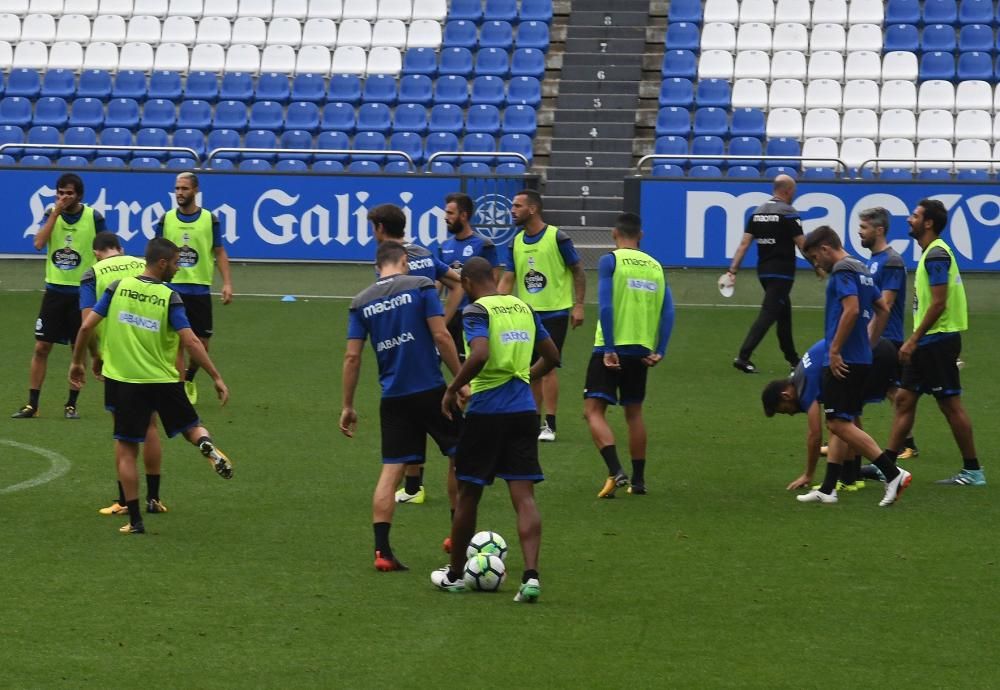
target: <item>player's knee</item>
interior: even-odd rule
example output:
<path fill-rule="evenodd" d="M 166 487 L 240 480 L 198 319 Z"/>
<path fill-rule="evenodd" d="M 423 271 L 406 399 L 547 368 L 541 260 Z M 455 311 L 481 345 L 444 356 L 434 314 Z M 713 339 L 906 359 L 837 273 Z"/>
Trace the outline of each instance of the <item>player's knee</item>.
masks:
<path fill-rule="evenodd" d="M 47 358 L 52 349 L 52 343 L 44 341 L 36 341 L 34 348 L 34 356 L 43 359 Z"/>

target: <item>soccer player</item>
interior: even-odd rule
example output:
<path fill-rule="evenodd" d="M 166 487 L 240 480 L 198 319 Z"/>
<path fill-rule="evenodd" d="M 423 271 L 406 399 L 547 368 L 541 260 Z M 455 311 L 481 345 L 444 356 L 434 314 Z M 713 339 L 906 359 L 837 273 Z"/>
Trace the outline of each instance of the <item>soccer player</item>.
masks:
<path fill-rule="evenodd" d="M 838 461 L 848 456 L 849 449 L 853 448 L 879 469 L 885 477 L 885 492 L 879 506 L 893 505 L 912 480 L 910 472 L 896 467 L 894 457 L 882 451 L 874 440 L 854 423 L 863 408 L 865 387 L 872 361 L 872 342 L 877 342 L 888 318 L 888 309 L 863 263 L 847 254 L 837 233 L 828 226 L 822 226 L 809 234 L 804 243 L 804 253 L 811 263 L 829 275 L 826 292 L 825 323 L 825 339 L 828 351 L 824 357 L 820 396 L 823 401 L 827 428 L 831 435 L 826 475 L 820 488 L 797 497 L 800 502 L 836 503 L 836 485 L 841 475 L 841 465 Z M 868 327 L 874 314 L 874 323 Z"/>
<path fill-rule="evenodd" d="M 407 570 L 391 549 L 389 534 L 395 506 L 394 493 L 407 463 L 424 462 L 427 435 L 431 436 L 444 456 L 454 456 L 460 422 L 444 417 L 440 408 L 446 385 L 439 366 L 441 359 L 454 375 L 459 371 L 458 357 L 443 317 L 443 311 L 434 283 L 428 277 L 408 275 L 408 249 L 398 242 L 382 241 L 377 249 L 376 266 L 381 278 L 353 298 L 349 312 L 348 337 L 343 366 L 343 404 L 338 428 L 350 439 L 356 432 L 358 417 L 354 404 L 365 340 L 370 338 L 377 362 L 382 393 L 380 412 L 382 456 L 382 470 L 373 494 L 374 566 L 379 571 Z"/>
<path fill-rule="evenodd" d="M 584 394 L 584 413 L 594 442 L 607 466 L 608 476 L 597 497 L 613 499 L 616 489 L 630 482 L 619 461 L 613 433 L 606 419 L 607 405 L 622 404 L 628 429 L 629 448 L 632 459 L 632 482 L 628 489 L 629 494 L 646 494 L 645 474 L 647 435 L 642 411 L 648 371 L 663 359 L 674 323 L 673 300 L 660 263 L 639 249 L 642 234 L 640 217 L 630 212 L 619 215 L 611 234 L 617 249 L 601 257 L 598 265 L 599 321 L 596 328 L 595 344 L 587 372 Z"/>
<path fill-rule="evenodd" d="M 96 304 L 98 295 L 103 295 L 111 283 L 122 278 L 140 275 L 145 271 L 145 260 L 125 255 L 117 234 L 105 231 L 96 235 L 93 244 L 93 249 L 97 262 L 82 276 L 80 291 L 80 306 L 82 321 L 86 319 Z M 146 509 L 150 514 L 167 512 L 166 506 L 161 502 L 159 492 L 161 476 L 162 448 L 156 425 L 155 416 L 151 416 L 142 451 L 147 483 Z M 99 513 L 105 515 L 118 515 L 128 513 L 123 486 L 118 481 L 118 497 L 110 506 L 100 509 Z M 93 358 L 93 371 L 96 377 L 102 377 L 103 360 L 100 354 L 102 325 L 94 334 L 97 344 L 98 355 Z M 105 400 L 106 407 L 113 407 L 113 401 Z"/>
<path fill-rule="evenodd" d="M 512 294 L 516 284 L 518 296 L 538 314 L 561 354 L 569 324 L 575 329 L 583 324 L 586 279 L 582 264 L 569 235 L 542 220 L 543 206 L 541 195 L 532 190 L 524 190 L 514 195 L 511 211 L 514 221 L 521 229 L 514 237 L 511 247 L 511 265 L 507 267 L 499 289 L 502 294 Z M 541 380 L 532 382 L 531 387 L 539 414 L 544 410 L 545 423 L 540 422 L 539 441 L 555 442 L 559 386 L 556 370 L 552 370 Z M 535 351 L 533 361 L 537 360 L 541 353 Z"/>
<path fill-rule="evenodd" d="M 84 353 L 93 332 L 106 317 L 102 349 L 106 400 L 112 403 L 118 472 L 124 491 L 130 521 L 119 530 L 128 535 L 145 533 L 139 505 L 136 462 L 139 444 L 146 438 L 152 414 L 157 413 L 169 438 L 181 434 L 199 449 L 220 476 L 226 479 L 232 478 L 233 468 L 228 457 L 216 447 L 185 392 L 176 367 L 178 348 L 182 344 L 192 359 L 209 373 L 223 406 L 228 400 L 229 392 L 223 379 L 189 325 L 180 296 L 166 285 L 179 269 L 179 249 L 172 241 L 155 237 L 147 245 L 145 253 L 146 268 L 141 275 L 112 282 L 81 326 L 69 373 L 70 380 L 79 387 L 85 382 Z"/>
<path fill-rule="evenodd" d="M 426 248 L 405 240 L 406 217 L 401 208 L 392 204 L 382 204 L 370 210 L 368 217 L 373 229 L 373 234 L 378 244 L 388 240 L 402 244 L 406 250 L 408 258 L 408 272 L 411 276 L 426 277 L 434 281 L 438 281 L 448 289 L 448 295 L 444 307 L 444 316 L 446 325 L 459 311 L 459 306 L 464 298 L 458 272 L 450 268 Z M 423 484 L 424 466 L 423 462 L 406 464 L 404 486 L 395 493 L 395 500 L 399 503 L 422 504 L 426 498 Z M 453 510 L 457 487 L 449 472 L 447 490 Z"/>
<path fill-rule="evenodd" d="M 900 348 L 899 355 L 903 365 L 902 379 L 888 452 L 893 453 L 901 448 L 913 424 L 919 395 L 931 392 L 948 423 L 962 456 L 963 467 L 955 476 L 936 482 L 944 485 L 967 486 L 981 486 L 987 483 L 976 452 L 971 421 L 962 403 L 961 396 L 962 390 L 957 360 L 961 352 L 961 334 L 968 326 L 966 294 L 952 249 L 939 237 L 947 225 L 947 211 L 941 201 L 931 199 L 920 200 L 909 218 L 910 235 L 920 245 L 922 252 L 915 276 L 914 331 Z"/>
<path fill-rule="evenodd" d="M 156 226 L 155 234 L 166 238 L 180 247 L 180 268 L 170 286 L 180 294 L 193 331 L 207 351 L 214 332 L 211 293 L 213 275 L 217 266 L 223 282 L 221 296 L 223 306 L 230 304 L 233 297 L 233 290 L 229 259 L 221 233 L 219 220 L 216 215 L 198 206 L 199 180 L 193 172 L 182 172 L 176 176 L 174 193 L 177 208 L 168 211 Z M 184 389 L 194 405 L 197 401 L 197 389 L 194 378 L 198 370 L 198 362 L 189 361 L 184 376 Z"/>
<path fill-rule="evenodd" d="M 464 263 L 472 257 L 480 256 L 489 261 L 493 269 L 495 279 L 499 282 L 503 272 L 503 266 L 497 259 L 497 249 L 492 240 L 481 235 L 473 229 L 470 220 L 474 212 L 474 206 L 471 197 L 463 193 L 453 193 L 446 196 L 445 213 L 446 226 L 450 237 L 439 246 L 438 254 L 441 261 L 452 268 L 460 275 Z M 448 329 L 452 336 L 461 362 L 465 357 L 465 343 L 462 328 L 461 310 L 468 305 L 468 298 L 463 293 L 463 298 L 458 306 L 458 311 L 447 323 Z"/>
<path fill-rule="evenodd" d="M 889 212 L 880 206 L 861 211 L 859 215 L 859 234 L 862 246 L 870 250 L 871 256 L 868 262 L 868 268 L 890 311 L 883 337 L 887 339 L 898 349 L 902 346 L 903 340 L 904 304 L 906 296 L 907 273 L 904 260 L 887 242 L 887 233 L 889 225 Z M 909 459 L 918 455 L 918 449 L 911 433 L 904 442 L 904 447 L 897 459 Z M 897 370 L 896 381 L 888 394 L 894 403 L 901 373 L 901 366 L 897 360 Z"/>
<path fill-rule="evenodd" d="M 802 249 L 804 238 L 799 213 L 791 204 L 796 192 L 796 181 L 788 175 L 779 175 L 773 180 L 773 197 L 756 209 L 747 224 L 745 232 L 726 273 L 734 280 L 751 242 L 757 245 L 757 275 L 764 292 L 764 298 L 757 318 L 750 328 L 733 363 L 736 369 L 749 374 L 757 373 L 757 368 L 749 358 L 773 324 L 777 323 L 777 336 L 782 353 L 791 367 L 795 367 L 799 359 L 793 340 L 790 292 L 794 283 L 796 268 L 795 249 Z"/>
<path fill-rule="evenodd" d="M 79 289 L 82 276 L 96 261 L 91 247 L 96 234 L 105 230 L 105 221 L 101 214 L 82 202 L 84 187 L 82 179 L 77 174 L 67 173 L 59 177 L 56 184 L 56 200 L 50 212 L 46 215 L 33 243 L 36 250 L 46 249 L 45 292 L 35 327 L 36 341 L 31 361 L 29 379 L 29 401 L 11 416 L 22 419 L 37 417 L 41 389 L 46 375 L 48 358 L 54 344 L 74 344 L 80 326 Z M 79 419 L 77 408 L 79 389 L 71 383 L 68 398 L 64 406 L 64 418 Z"/>
<path fill-rule="evenodd" d="M 820 396 L 823 369 L 822 363 L 827 354 L 827 345 L 825 339 L 820 339 L 805 353 L 788 379 L 775 380 L 766 385 L 762 393 L 762 402 L 766 417 L 772 417 L 776 414 L 795 415 L 804 412 L 807 416 L 806 453 L 805 469 L 800 476 L 788 484 L 787 491 L 808 487 L 812 481 L 820 453 L 823 405 Z M 863 400 L 864 404 L 881 402 L 896 385 L 898 362 L 896 348 L 889 340 L 882 338 L 873 350 L 872 366 L 868 373 Z M 849 452 L 848 456 L 832 460 L 843 464 L 841 478 L 836 485 L 836 491 L 855 491 L 865 486 L 860 478 L 860 456 Z M 860 416 L 855 421 L 860 427 Z"/>
<path fill-rule="evenodd" d="M 468 356 L 460 371 L 448 388 L 441 402 L 442 411 L 449 416 L 456 415 L 463 387 L 470 383 L 472 394 L 465 409 L 465 419 L 456 454 L 456 472 L 459 482 L 459 498 L 452 526 L 450 564 L 432 573 L 431 580 L 439 588 L 448 591 L 464 591 L 463 571 L 468 544 L 476 529 L 477 508 L 485 486 L 491 484 L 496 477 L 506 480 L 516 515 L 525 568 L 515 602 L 534 603 L 540 595 L 538 560 L 541 538 L 541 518 L 534 499 L 534 483 L 544 480 L 538 457 L 536 406 L 528 382 L 537 379 L 558 364 L 558 351 L 538 314 L 517 297 L 499 294 L 490 263 L 478 256 L 465 263 L 462 276 L 463 286 L 473 301 L 464 311 L 463 320 L 468 346 Z M 532 348 L 542 355 L 532 365 Z"/>

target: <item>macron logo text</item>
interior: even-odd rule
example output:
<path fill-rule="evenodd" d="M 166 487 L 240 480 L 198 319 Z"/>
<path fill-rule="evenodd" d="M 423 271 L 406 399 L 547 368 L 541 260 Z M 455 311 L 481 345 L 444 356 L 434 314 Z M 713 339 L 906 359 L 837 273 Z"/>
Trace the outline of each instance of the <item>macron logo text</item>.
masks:
<path fill-rule="evenodd" d="M 363 316 L 370 317 L 391 310 L 395 309 L 400 306 L 412 303 L 412 296 L 408 293 L 403 293 L 387 299 L 370 303 L 362 309 Z"/>

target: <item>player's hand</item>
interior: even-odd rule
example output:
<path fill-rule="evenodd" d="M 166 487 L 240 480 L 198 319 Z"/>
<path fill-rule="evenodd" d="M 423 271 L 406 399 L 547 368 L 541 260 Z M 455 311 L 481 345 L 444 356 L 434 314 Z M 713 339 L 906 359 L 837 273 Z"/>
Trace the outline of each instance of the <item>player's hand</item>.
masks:
<path fill-rule="evenodd" d="M 796 479 L 789 483 L 786 489 L 790 491 L 808 487 L 812 481 L 812 476 L 806 474 L 802 474 Z"/>
<path fill-rule="evenodd" d="M 232 302 L 233 294 L 232 286 L 229 284 L 224 284 L 222 287 L 221 294 L 222 304 L 227 305 Z"/>
<path fill-rule="evenodd" d="M 603 363 L 606 368 L 614 370 L 620 370 L 621 368 L 619 356 L 616 352 L 605 352 L 603 356 Z"/>
<path fill-rule="evenodd" d="M 449 420 L 453 419 L 453 412 L 459 408 L 458 394 L 449 388 L 446 391 L 442 398 L 441 405 L 442 414 Z"/>
<path fill-rule="evenodd" d="M 84 364 L 71 363 L 69 370 L 69 381 L 72 386 L 77 388 L 81 388 L 85 385 L 86 373 Z"/>
<path fill-rule="evenodd" d="M 656 353 L 652 353 L 642 358 L 642 362 L 648 367 L 653 367 L 657 365 L 663 358 L 663 356 Z"/>
<path fill-rule="evenodd" d="M 217 394 L 222 406 L 227 404 L 229 397 L 229 390 L 222 378 L 220 377 L 213 381 Z"/>
<path fill-rule="evenodd" d="M 58 196 L 58 194 L 52 208 L 52 213 L 57 216 L 61 214 L 69 205 L 69 197 L 65 196 Z"/>
<path fill-rule="evenodd" d="M 353 438 L 358 422 L 358 416 L 354 408 L 348 407 L 344 407 L 341 414 L 339 424 L 340 431 L 349 438 Z"/>
<path fill-rule="evenodd" d="M 459 408 L 464 411 L 468 401 L 471 396 L 471 389 L 469 385 L 465 385 L 458 391 L 457 396 L 457 400 Z"/>
<path fill-rule="evenodd" d="M 580 326 L 584 323 L 584 306 L 581 304 L 575 304 L 571 311 L 571 327 L 574 329 Z"/>
<path fill-rule="evenodd" d="M 907 339 L 900 347 L 898 354 L 900 362 L 904 364 L 909 364 L 917 344 L 910 339 Z"/>
<path fill-rule="evenodd" d="M 849 371 L 849 367 L 844 361 L 840 353 L 835 353 L 831 352 L 829 356 L 831 373 L 838 379 L 845 379 Z"/>
<path fill-rule="evenodd" d="M 94 375 L 96 380 L 103 381 L 104 379 L 102 372 L 103 370 L 103 359 L 99 357 L 94 357 L 92 360 L 92 371 Z"/>

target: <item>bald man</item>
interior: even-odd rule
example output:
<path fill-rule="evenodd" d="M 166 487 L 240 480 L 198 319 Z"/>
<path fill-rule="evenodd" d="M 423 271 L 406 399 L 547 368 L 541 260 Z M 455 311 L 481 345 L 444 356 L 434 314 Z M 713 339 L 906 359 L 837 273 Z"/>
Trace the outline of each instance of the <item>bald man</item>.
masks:
<path fill-rule="evenodd" d="M 757 318 L 750 329 L 732 366 L 745 373 L 753 374 L 759 371 L 749 358 L 772 325 L 777 323 L 777 333 L 780 349 L 789 366 L 795 368 L 799 358 L 792 336 L 792 317 L 790 295 L 796 272 L 796 247 L 802 250 L 804 236 L 798 212 L 791 204 L 796 192 L 796 181 L 788 175 L 779 175 L 773 181 L 773 197 L 757 208 L 747 224 L 745 232 L 727 273 L 734 280 L 751 242 L 756 243 L 758 252 L 757 271 L 759 281 L 764 290 L 764 298 Z"/>

